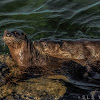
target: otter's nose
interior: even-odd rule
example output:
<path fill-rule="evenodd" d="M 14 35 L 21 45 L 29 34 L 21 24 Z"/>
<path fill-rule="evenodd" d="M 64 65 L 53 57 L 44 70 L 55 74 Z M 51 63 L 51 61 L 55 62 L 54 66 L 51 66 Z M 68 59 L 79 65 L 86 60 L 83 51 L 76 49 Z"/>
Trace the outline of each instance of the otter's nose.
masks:
<path fill-rule="evenodd" d="M 7 31 L 9 30 L 5 30 L 4 32 L 5 36 L 10 37 L 11 35 L 12 34 Z"/>

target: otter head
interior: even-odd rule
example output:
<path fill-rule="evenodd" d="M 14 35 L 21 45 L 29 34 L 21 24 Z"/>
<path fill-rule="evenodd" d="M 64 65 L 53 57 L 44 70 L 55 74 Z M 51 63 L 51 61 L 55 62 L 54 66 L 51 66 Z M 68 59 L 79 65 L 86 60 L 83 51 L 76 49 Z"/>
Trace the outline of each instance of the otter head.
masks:
<path fill-rule="evenodd" d="M 26 51 L 25 53 L 25 48 L 28 48 L 26 47 L 27 45 L 27 38 L 24 32 L 20 30 L 5 30 L 4 32 L 3 39 L 5 43 L 8 47 L 11 55 L 13 59 L 17 62 L 18 65 L 23 66 L 24 66 L 25 56 L 24 58 Z"/>
<path fill-rule="evenodd" d="M 69 49 L 68 50 L 68 46 L 69 44 L 67 40 L 66 42 L 57 40 L 56 41 L 54 40 L 41 40 L 39 41 L 35 41 L 34 43 L 34 47 L 41 53 L 45 55 L 48 55 L 53 57 L 67 59 L 71 59 L 72 57 L 72 55 Z"/>
<path fill-rule="evenodd" d="M 50 55 L 54 55 L 55 54 L 59 51 L 60 45 L 58 42 L 54 41 L 50 40 L 52 41 L 48 40 L 41 40 L 39 41 L 35 41 L 34 44 L 35 47 L 40 53 Z"/>
<path fill-rule="evenodd" d="M 18 48 L 22 42 L 27 40 L 27 38 L 24 32 L 20 30 L 5 30 L 4 32 L 3 39 L 7 46 L 9 47 L 9 46 L 14 48 Z"/>

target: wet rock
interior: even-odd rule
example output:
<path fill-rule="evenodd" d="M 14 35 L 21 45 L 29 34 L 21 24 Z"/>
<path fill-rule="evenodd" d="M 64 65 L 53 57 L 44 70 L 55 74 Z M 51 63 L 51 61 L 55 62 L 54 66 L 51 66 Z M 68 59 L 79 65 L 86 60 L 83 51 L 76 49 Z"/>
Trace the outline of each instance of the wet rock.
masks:
<path fill-rule="evenodd" d="M 3 98 L 1 99 L 6 98 L 6 99 L 9 98 L 13 98 L 12 100 L 16 100 L 15 98 L 18 98 L 16 99 L 19 100 L 21 99 L 17 99 L 20 98 L 22 99 L 20 100 L 27 100 L 25 99 L 31 100 L 35 99 L 36 100 L 59 100 L 57 99 L 64 97 L 62 96 L 66 93 L 66 89 L 67 89 L 64 85 L 64 84 L 56 80 L 52 80 L 51 78 L 44 78 L 43 77 L 39 78 L 35 79 L 35 78 L 22 81 L 22 82 L 11 83 L 7 83 L 7 84 L 0 87 L 0 98 Z"/>

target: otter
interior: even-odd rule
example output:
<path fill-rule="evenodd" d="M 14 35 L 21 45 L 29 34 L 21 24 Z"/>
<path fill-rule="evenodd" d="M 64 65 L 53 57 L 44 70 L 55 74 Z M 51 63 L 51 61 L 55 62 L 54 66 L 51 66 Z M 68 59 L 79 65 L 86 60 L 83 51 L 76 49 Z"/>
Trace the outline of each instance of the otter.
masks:
<path fill-rule="evenodd" d="M 77 39 L 71 40 L 73 39 L 59 40 L 55 40 L 41 39 L 43 40 L 35 41 L 34 42 L 34 46 L 41 54 L 45 55 L 49 55 L 49 56 L 63 59 L 67 61 L 70 61 L 71 60 L 76 62 L 77 63 L 81 64 L 82 66 L 86 66 L 88 70 L 91 70 L 91 66 L 94 66 L 99 68 L 100 70 L 100 66 L 97 64 L 100 64 L 100 40 L 98 39 Z"/>
<path fill-rule="evenodd" d="M 11 57 L 14 59 L 18 66 L 18 67 L 22 72 L 22 73 L 28 70 L 29 71 L 28 69 L 31 69 L 30 71 L 35 75 L 44 75 L 48 74 L 49 75 L 54 74 L 53 71 L 54 70 L 60 67 L 63 61 L 61 60 L 63 59 L 55 59 L 55 57 L 46 56 L 41 54 L 34 46 L 32 41 L 27 38 L 26 34 L 22 31 L 17 29 L 18 30 L 5 30 L 4 32 L 3 39 L 5 43 L 8 47 L 10 52 Z M 32 72 L 32 69 L 33 69 L 34 72 Z"/>
<path fill-rule="evenodd" d="M 33 41 L 33 42 L 27 38 L 26 34 L 22 31 L 17 29 L 18 30 L 5 30 L 4 32 L 3 39 L 5 43 L 8 47 L 10 52 L 11 57 L 14 59 L 17 64 L 19 69 L 23 72 L 27 71 L 29 69 L 33 69 L 34 73 L 33 71 L 32 74 L 37 75 L 55 74 L 54 71 L 55 70 L 60 68 L 61 70 L 61 66 L 65 63 L 69 61 L 73 61 L 83 66 L 85 66 L 89 69 L 88 70 L 92 69 L 89 67 L 92 65 L 94 65 L 100 61 L 100 44 L 100 40 L 78 39 L 80 40 L 52 40 L 44 39 L 37 41 Z M 99 65 L 98 66 L 99 68 Z"/>

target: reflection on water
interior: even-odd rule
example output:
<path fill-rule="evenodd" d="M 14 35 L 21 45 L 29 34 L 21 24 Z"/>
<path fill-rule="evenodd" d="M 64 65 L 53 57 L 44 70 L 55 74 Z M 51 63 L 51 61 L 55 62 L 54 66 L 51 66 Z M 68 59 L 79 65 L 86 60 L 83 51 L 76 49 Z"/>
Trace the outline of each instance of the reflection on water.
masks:
<path fill-rule="evenodd" d="M 5 46 L 4 48 L 2 39 L 3 32 L 5 29 L 16 28 L 24 30 L 30 39 L 35 40 L 42 38 L 48 37 L 53 38 L 66 38 L 64 39 L 71 38 L 100 38 L 100 8 L 100 0 L 0 0 L 0 48 L 0 53 L 4 52 L 8 52 L 7 46 L 6 48 Z M 74 70 L 73 74 L 70 70 L 71 75 L 69 75 L 71 80 L 71 84 L 69 85 L 67 85 L 68 91 L 72 94 L 65 93 L 64 97 L 71 98 L 74 100 L 72 97 L 75 96 L 77 96 L 81 99 L 79 100 L 86 98 L 86 96 L 87 94 L 90 98 L 91 96 L 90 92 L 91 93 L 93 94 L 96 90 L 96 94 L 100 94 L 99 93 L 100 88 L 98 82 L 100 82 L 100 74 L 97 72 L 93 72 L 91 76 L 95 81 L 93 81 L 87 82 L 87 80 L 83 80 L 80 82 L 75 78 L 74 80 L 73 76 L 77 77 L 75 70 Z M 82 92 L 81 94 L 83 95 L 79 96 L 80 87 Z M 74 86 L 73 90 L 70 89 Z M 79 92 L 78 90 L 79 87 Z M 85 94 L 85 98 L 84 96 Z"/>

